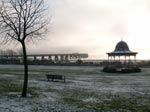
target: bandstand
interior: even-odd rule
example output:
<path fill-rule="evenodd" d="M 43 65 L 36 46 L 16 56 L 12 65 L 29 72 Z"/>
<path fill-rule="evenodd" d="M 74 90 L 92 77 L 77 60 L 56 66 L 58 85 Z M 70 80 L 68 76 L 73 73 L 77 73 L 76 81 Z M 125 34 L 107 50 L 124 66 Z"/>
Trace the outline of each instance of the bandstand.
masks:
<path fill-rule="evenodd" d="M 109 52 L 107 53 L 108 57 L 108 62 L 106 66 L 104 67 L 103 71 L 110 72 L 134 72 L 139 71 L 141 70 L 137 67 L 136 62 L 136 58 L 137 52 L 134 52 L 130 50 L 126 42 L 122 40 L 119 42 L 118 42 L 116 46 L 114 51 L 113 52 Z"/>
<path fill-rule="evenodd" d="M 130 51 L 129 47 L 128 47 L 127 43 L 121 40 L 122 41 L 118 42 L 116 46 L 114 51 L 112 52 L 107 53 L 108 55 L 108 62 L 122 61 L 123 62 L 128 63 L 132 61 L 133 61 L 133 58 L 131 61 L 131 57 L 135 57 L 134 58 L 134 62 L 136 62 L 136 56 L 137 52 L 134 52 Z M 122 58 L 123 56 L 123 60 Z"/>

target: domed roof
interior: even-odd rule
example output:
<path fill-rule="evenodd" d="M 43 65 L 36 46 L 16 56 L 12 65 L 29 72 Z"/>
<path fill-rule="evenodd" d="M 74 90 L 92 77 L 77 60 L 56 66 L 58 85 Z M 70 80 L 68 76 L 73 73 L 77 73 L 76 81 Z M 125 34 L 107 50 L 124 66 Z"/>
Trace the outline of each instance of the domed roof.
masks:
<path fill-rule="evenodd" d="M 134 55 L 134 57 L 137 53 L 138 52 L 134 52 L 130 51 L 129 47 L 128 47 L 127 43 L 121 40 L 122 41 L 118 42 L 116 46 L 114 51 L 112 52 L 106 53 L 110 56 L 129 56 Z"/>
<path fill-rule="evenodd" d="M 130 51 L 128 46 L 126 42 L 122 41 L 118 42 L 115 48 L 115 51 Z"/>

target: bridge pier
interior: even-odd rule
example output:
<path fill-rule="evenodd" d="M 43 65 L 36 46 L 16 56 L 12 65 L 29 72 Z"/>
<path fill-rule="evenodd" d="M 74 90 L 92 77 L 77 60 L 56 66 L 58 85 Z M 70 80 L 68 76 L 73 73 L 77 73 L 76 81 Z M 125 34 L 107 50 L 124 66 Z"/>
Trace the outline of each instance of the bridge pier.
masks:
<path fill-rule="evenodd" d="M 52 57 L 50 56 L 48 56 L 48 60 L 52 60 Z"/>
<path fill-rule="evenodd" d="M 69 56 L 67 54 L 65 57 L 65 61 L 68 62 L 69 60 Z"/>
<path fill-rule="evenodd" d="M 53 60 L 58 61 L 59 60 L 57 55 L 55 55 L 55 59 Z"/>
<path fill-rule="evenodd" d="M 34 56 L 34 61 L 38 59 L 36 58 L 38 57 Z"/>
<path fill-rule="evenodd" d="M 62 61 L 64 61 L 64 56 L 62 54 L 60 57 L 60 61 L 64 62 Z"/>
<path fill-rule="evenodd" d="M 44 56 L 41 56 L 41 59 L 44 60 Z"/>

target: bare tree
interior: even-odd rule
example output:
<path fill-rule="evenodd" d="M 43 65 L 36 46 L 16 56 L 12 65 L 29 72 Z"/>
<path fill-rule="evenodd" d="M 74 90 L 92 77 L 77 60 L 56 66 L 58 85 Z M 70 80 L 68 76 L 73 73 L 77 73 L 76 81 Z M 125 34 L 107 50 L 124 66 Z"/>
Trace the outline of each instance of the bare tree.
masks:
<path fill-rule="evenodd" d="M 1 0 L 0 7 L 0 29 L 1 39 L 3 39 L 2 43 L 8 43 L 15 40 L 21 44 L 23 53 L 24 69 L 24 81 L 22 93 L 22 97 L 26 97 L 27 96 L 28 78 L 28 66 L 27 59 L 26 42 L 31 41 L 32 41 L 35 39 L 41 39 L 42 36 L 47 32 L 47 28 L 48 20 L 46 17 L 45 12 L 46 11 L 45 8 L 44 0 Z"/>

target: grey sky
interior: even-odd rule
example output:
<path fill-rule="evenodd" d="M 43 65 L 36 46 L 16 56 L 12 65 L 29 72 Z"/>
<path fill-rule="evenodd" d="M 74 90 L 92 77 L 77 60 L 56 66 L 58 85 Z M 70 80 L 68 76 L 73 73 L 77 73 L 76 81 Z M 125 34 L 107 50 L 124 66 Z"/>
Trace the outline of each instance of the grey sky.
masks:
<path fill-rule="evenodd" d="M 121 36 L 126 36 L 127 34 L 127 11 L 125 10 L 126 6 L 124 5 L 123 7 L 116 4 L 112 5 L 113 4 L 108 4 L 106 3 L 110 1 L 105 2 L 98 0 L 79 0 L 81 1 L 73 0 L 55 0 L 55 2 L 51 1 L 50 0 L 51 5 L 52 17 L 52 31 L 50 35 L 52 45 L 50 46 L 55 48 L 56 49 L 51 51 L 64 52 L 86 52 L 91 54 L 92 55 L 98 55 L 96 54 L 102 55 L 100 54 L 105 55 L 106 49 L 104 49 L 104 46 L 106 46 L 112 43 L 113 38 L 118 38 L 115 40 L 119 41 L 121 38 Z M 107 50 L 112 50 L 110 45 Z M 56 45 L 55 43 L 57 43 L 57 47 Z"/>
<path fill-rule="evenodd" d="M 99 58 L 107 58 L 106 52 L 114 50 L 116 43 L 122 39 L 128 43 L 131 50 L 139 52 L 138 58 L 146 58 L 150 57 L 150 54 L 147 53 L 150 49 L 149 42 L 150 34 L 148 30 L 150 29 L 150 4 L 149 0 L 47 0 L 49 8 L 49 15 L 47 16 L 52 16 L 50 27 L 50 33 L 47 35 L 45 40 L 40 41 L 33 45 L 29 44 L 28 47 L 28 52 L 31 53 L 70 53 L 77 52 L 88 53 L 92 56 Z"/>

